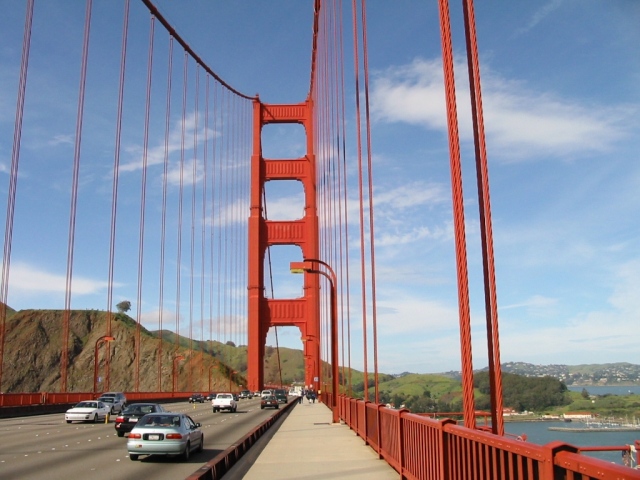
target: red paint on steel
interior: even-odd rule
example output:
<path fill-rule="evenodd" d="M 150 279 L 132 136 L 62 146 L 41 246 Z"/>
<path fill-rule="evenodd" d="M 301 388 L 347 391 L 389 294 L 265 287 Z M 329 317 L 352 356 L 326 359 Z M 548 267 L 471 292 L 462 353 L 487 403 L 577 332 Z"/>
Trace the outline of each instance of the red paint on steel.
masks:
<path fill-rule="evenodd" d="M 297 299 L 272 301 L 264 297 L 264 260 L 267 247 L 277 244 L 299 245 L 304 258 L 318 258 L 318 222 L 316 200 L 316 163 L 313 149 L 314 141 L 313 119 L 314 105 L 310 99 L 300 104 L 284 105 L 264 104 L 254 99 L 253 122 L 253 152 L 251 160 L 251 174 L 250 215 L 248 225 L 248 369 L 247 380 L 249 389 L 260 390 L 264 384 L 263 361 L 266 338 L 269 328 L 276 325 L 297 326 L 301 332 L 305 362 L 305 384 L 314 386 L 315 390 L 319 390 L 320 360 L 319 277 L 313 274 L 304 274 L 304 297 Z M 263 192 L 265 183 L 275 178 L 297 180 L 303 183 L 305 199 L 305 214 L 302 220 L 271 222 L 264 218 Z M 262 126 L 272 123 L 298 123 L 304 127 L 307 137 L 305 157 L 294 161 L 302 169 L 292 168 L 289 159 L 266 159 L 262 157 L 261 138 Z M 278 317 L 272 308 L 276 303 L 281 306 Z M 270 172 L 277 172 L 272 178 Z"/>
<path fill-rule="evenodd" d="M 150 22 L 148 55 L 144 126 L 143 143 L 143 156 L 141 176 L 139 227 L 137 289 L 136 328 L 134 354 L 135 361 L 134 376 L 134 390 L 139 392 L 140 372 L 140 357 L 142 305 L 143 273 L 144 257 L 145 229 L 146 198 L 147 182 L 148 151 L 152 77 L 155 17 L 151 17 Z"/>
<path fill-rule="evenodd" d="M 13 230 L 20 150 L 23 118 L 30 47 L 30 43 L 32 28 L 34 0 L 29 0 L 27 3 L 19 81 L 16 109 L 12 150 L 12 156 L 9 179 L 9 184 L 3 253 L 2 274 L 0 280 L 0 392 L 2 387 L 5 337 L 6 333 L 6 314 L 8 295 L 8 288 Z M 65 367 L 65 379 L 66 377 L 66 365 Z"/>
<path fill-rule="evenodd" d="M 120 58 L 119 86 L 117 107 L 115 140 L 114 147 L 114 158 L 112 184 L 111 212 L 109 257 L 108 264 L 107 297 L 107 309 L 106 334 L 111 335 L 114 270 L 115 260 L 116 226 L 117 212 L 117 205 L 119 181 L 119 172 L 121 145 L 125 80 L 126 59 L 129 15 L 129 0 L 126 0 L 124 11 Z"/>
<path fill-rule="evenodd" d="M 476 34 L 474 9 L 472 0 L 464 0 L 463 5 L 469 76 L 477 176 L 483 261 L 488 357 L 490 385 L 490 394 L 492 409 L 492 426 L 494 433 L 504 435 L 502 384 L 499 343 L 498 325 L 497 298 L 489 188 L 488 164 L 485 139 L 477 40 Z"/>
<path fill-rule="evenodd" d="M 475 428 L 472 353 L 467 263 L 461 166 L 456 103 L 453 57 L 448 0 L 439 0 L 439 5 L 446 101 L 450 156 L 450 163 L 454 220 L 454 227 L 458 281 L 458 293 L 461 353 L 461 361 L 463 396 L 463 406 L 465 414 L 465 425 L 471 428 Z"/>
<path fill-rule="evenodd" d="M 369 89 L 368 46 L 367 37 L 366 5 L 365 0 L 360 0 L 361 6 L 362 41 L 365 111 L 366 150 L 367 156 L 368 219 L 369 242 L 368 244 L 371 275 L 370 283 L 371 293 L 372 329 L 372 334 L 374 373 L 374 402 L 379 403 L 378 372 L 377 329 L 377 308 L 376 285 L 375 242 L 373 187 L 373 173 L 371 131 Z"/>
<path fill-rule="evenodd" d="M 168 48 L 167 77 L 164 140 L 163 165 L 162 188 L 161 236 L 160 239 L 160 258 L 159 281 L 159 331 L 163 333 L 164 303 L 165 254 L 166 248 L 166 232 L 167 202 L 169 159 L 169 148 L 171 105 L 172 79 L 173 51 L 173 38 L 170 36 Z M 159 341 L 157 360 L 157 387 L 158 391 L 162 391 L 162 364 L 163 334 L 161 334 Z"/>
<path fill-rule="evenodd" d="M 364 397 L 365 401 L 369 401 L 368 372 L 367 311 L 366 267 L 365 250 L 364 219 L 363 171 L 362 154 L 362 143 L 360 97 L 360 83 L 359 78 L 360 74 L 358 33 L 357 14 L 357 5 L 356 0 L 352 0 L 354 67 L 355 97 L 356 113 L 356 129 L 357 151 L 358 177 L 359 222 L 360 259 L 361 275 L 361 295 L 362 299 L 361 306 L 363 341 L 363 371 Z"/>
<path fill-rule="evenodd" d="M 577 447 L 559 442 L 540 445 L 458 425 L 451 419 L 435 420 L 403 410 L 395 410 L 361 400 L 344 398 L 340 400 L 342 418 L 357 434 L 406 479 L 472 480 L 494 479 L 503 480 L 553 480 L 557 478 L 606 479 L 640 479 L 640 471 L 594 458 L 580 455 L 579 450 L 594 449 L 604 450 L 608 447 Z M 346 414 L 347 410 L 361 412 L 365 410 L 374 414 L 358 415 Z M 374 420 L 376 426 L 363 427 L 360 422 Z M 610 449 L 623 451 L 629 447 L 610 447 Z M 377 445 L 374 440 L 379 437 L 383 439 L 383 443 Z"/>

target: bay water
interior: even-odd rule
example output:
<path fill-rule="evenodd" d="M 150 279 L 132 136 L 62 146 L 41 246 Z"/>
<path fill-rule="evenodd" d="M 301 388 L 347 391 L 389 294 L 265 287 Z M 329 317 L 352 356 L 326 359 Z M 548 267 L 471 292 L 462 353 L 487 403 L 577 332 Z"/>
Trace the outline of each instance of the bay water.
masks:
<path fill-rule="evenodd" d="M 622 432 L 610 431 L 590 431 L 586 429 L 581 432 L 549 430 L 549 427 L 571 428 L 576 422 L 571 423 L 551 421 L 531 421 L 529 422 L 505 422 L 505 432 L 516 436 L 526 435 L 527 441 L 541 445 L 554 441 L 558 441 L 578 447 L 585 446 L 616 446 L 633 445 L 636 440 L 640 440 L 640 431 L 626 431 Z M 620 452 L 585 452 L 584 454 L 622 465 L 622 456 Z"/>
<path fill-rule="evenodd" d="M 557 421 L 531 421 L 529 422 L 505 422 L 505 431 L 512 435 L 526 435 L 527 441 L 542 445 L 554 441 L 560 441 L 577 447 L 586 446 L 616 446 L 633 445 L 636 440 L 640 440 L 640 431 L 591 431 L 586 428 L 580 432 L 568 431 L 549 430 L 549 427 L 562 428 L 567 428 L 583 426 L 581 422 L 573 422 L 569 423 Z M 568 386 L 569 390 L 580 392 L 585 389 L 592 395 L 604 395 L 608 394 L 619 395 L 640 394 L 640 386 L 597 385 L 599 386 Z M 622 465 L 622 456 L 620 452 L 585 452 L 584 454 Z"/>
<path fill-rule="evenodd" d="M 603 395 L 608 394 L 619 395 L 640 394 L 640 385 L 625 386 L 613 385 L 599 385 L 595 386 L 567 386 L 568 390 L 579 392 L 582 392 L 583 389 L 586 389 L 589 394 L 594 395 Z"/>

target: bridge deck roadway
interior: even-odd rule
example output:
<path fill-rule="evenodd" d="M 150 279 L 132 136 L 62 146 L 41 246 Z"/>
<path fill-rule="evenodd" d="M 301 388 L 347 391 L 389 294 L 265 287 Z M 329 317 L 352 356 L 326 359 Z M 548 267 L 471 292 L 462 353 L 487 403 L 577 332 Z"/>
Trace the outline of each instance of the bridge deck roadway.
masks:
<path fill-rule="evenodd" d="M 296 405 L 253 464 L 242 478 L 245 480 L 286 479 L 307 480 L 312 479 L 345 479 L 354 480 L 363 479 L 372 480 L 399 479 L 399 474 L 383 460 L 379 459 L 374 450 L 370 447 L 347 426 L 343 424 L 332 424 L 332 412 L 322 403 L 310 403 L 305 399 L 303 403 Z"/>

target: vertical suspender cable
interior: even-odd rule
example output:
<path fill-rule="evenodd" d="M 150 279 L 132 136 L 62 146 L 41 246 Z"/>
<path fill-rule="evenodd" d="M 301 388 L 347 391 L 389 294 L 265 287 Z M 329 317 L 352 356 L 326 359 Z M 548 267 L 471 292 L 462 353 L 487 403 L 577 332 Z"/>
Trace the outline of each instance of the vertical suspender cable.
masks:
<path fill-rule="evenodd" d="M 124 89 L 128 31 L 129 9 L 129 0 L 126 0 L 123 27 L 121 51 L 118 102 L 116 121 L 116 133 L 114 153 L 114 159 L 112 189 L 112 198 L 109 259 L 107 289 L 107 319 L 106 334 L 111 335 L 113 284 L 114 273 L 117 208 L 119 177 L 120 151 L 121 143 L 122 124 Z"/>
<path fill-rule="evenodd" d="M 364 400 L 369 401 L 368 374 L 367 330 L 366 280 L 365 248 L 364 229 L 363 181 L 362 172 L 362 148 L 360 102 L 359 95 L 360 90 L 359 81 L 359 66 L 357 14 L 357 7 L 356 0 L 352 0 L 353 29 L 354 39 L 354 64 L 355 86 L 356 116 L 357 149 L 358 175 L 359 216 L 360 238 L 360 256 L 361 278 L 362 311 L 363 337 L 363 368 Z"/>
<path fill-rule="evenodd" d="M 181 270 L 182 236 L 182 231 L 184 176 L 185 150 L 186 109 L 188 56 L 185 51 L 183 62 L 183 81 L 182 104 L 181 127 L 180 154 L 179 183 L 178 215 L 177 234 L 177 249 L 176 272 L 176 311 L 175 352 L 179 350 L 180 320 Z M 174 388 L 178 387 L 174 383 Z"/>
<path fill-rule="evenodd" d="M 230 256 L 231 264 L 231 272 L 230 270 L 232 288 L 230 292 L 231 304 L 232 336 L 235 346 L 239 345 L 238 327 L 236 313 L 237 315 L 237 298 L 235 294 L 238 278 L 237 264 L 238 242 L 238 224 L 237 219 L 238 211 L 237 207 L 238 193 L 238 165 L 239 129 L 237 124 L 238 120 L 238 115 L 237 111 L 238 99 L 234 96 L 232 99 L 232 118 L 233 122 L 232 141 L 232 180 L 231 184 L 232 192 L 231 200 L 232 216 L 232 230 L 231 241 L 232 251 Z"/>
<path fill-rule="evenodd" d="M 164 289 L 165 256 L 166 242 L 166 221 L 167 199 L 168 175 L 169 153 L 170 120 L 171 114 L 172 69 L 173 57 L 173 39 L 172 35 L 169 39 L 167 81 L 166 105 L 165 120 L 164 145 L 163 177 L 162 180 L 162 208 L 160 258 L 159 302 L 159 324 L 160 338 L 158 356 L 158 391 L 162 393 L 162 349 L 163 345 Z"/>
<path fill-rule="evenodd" d="M 194 276 L 195 254 L 195 224 L 196 202 L 197 170 L 198 134 L 198 127 L 199 121 L 198 117 L 199 111 L 198 107 L 199 97 L 199 78 L 200 66 L 196 64 L 195 81 L 195 96 L 193 122 L 193 156 L 192 160 L 191 203 L 190 251 L 190 262 L 189 275 L 190 279 L 189 302 L 189 350 L 191 355 L 193 355 L 193 319 L 194 297 Z M 188 370 L 188 383 L 190 392 L 194 389 L 193 384 L 193 363 L 191 363 Z"/>
<path fill-rule="evenodd" d="M 215 240 L 216 229 L 220 230 L 219 202 L 216 202 L 216 197 L 218 190 L 217 180 L 219 177 L 219 171 L 217 175 L 217 168 L 219 168 L 219 159 L 217 154 L 218 144 L 218 118 L 217 111 L 219 107 L 218 98 L 218 84 L 214 83 L 213 108 L 213 130 L 214 134 L 212 140 L 212 164 L 211 195 L 210 258 L 210 272 L 211 277 L 210 290 L 210 320 L 211 339 L 219 340 L 220 335 L 219 296 L 213 295 L 219 291 L 219 280 L 216 276 L 218 264 L 216 254 L 218 244 Z M 216 312 L 215 333 L 213 324 L 214 312 L 214 297 L 217 308 Z M 214 284 L 216 288 L 214 292 Z"/>
<path fill-rule="evenodd" d="M 149 45 L 147 72 L 146 98 L 144 128 L 143 151 L 143 157 L 141 177 L 141 187 L 139 229 L 138 261 L 137 294 L 137 318 L 135 341 L 135 354 L 134 391 L 139 392 L 140 366 L 140 344 L 142 301 L 143 270 L 145 226 L 146 193 L 147 183 L 148 147 L 151 94 L 152 77 L 154 34 L 155 19 L 152 15 L 150 22 Z"/>
<path fill-rule="evenodd" d="M 340 163 L 341 159 L 340 150 L 340 123 L 338 115 L 340 102 L 340 85 L 339 80 L 342 69 L 340 53 L 340 44 L 338 36 L 338 28 L 340 17 L 335 13 L 336 1 L 333 1 L 333 8 L 331 36 L 333 49 L 332 64 L 332 76 L 333 86 L 331 94 L 333 100 L 329 121 L 333 127 L 332 138 L 336 140 L 331 141 L 334 173 L 334 186 L 332 200 L 334 223 L 334 242 L 333 257 L 331 263 L 338 272 L 342 273 L 342 233 L 341 196 L 342 184 Z M 336 295 L 339 295 L 341 308 L 339 310 L 339 324 L 342 329 L 340 340 L 342 355 L 342 370 L 338 374 L 344 382 L 344 348 L 343 295 L 339 294 L 344 289 L 341 281 L 338 288 L 336 284 Z M 334 395 L 340 395 L 339 391 Z M 342 383 L 339 378 L 338 384 Z"/>
<path fill-rule="evenodd" d="M 84 110 L 85 91 L 88 57 L 92 4 L 92 0 L 87 0 L 86 7 L 84 35 L 81 68 L 79 94 L 77 112 L 73 166 L 71 196 L 68 241 L 64 315 L 63 332 L 63 351 L 66 357 L 68 350 L 69 322 L 71 303 L 73 263 L 75 238 L 75 229 L 80 161 L 82 129 Z M 109 356 L 107 353 L 105 385 L 108 389 L 109 375 Z M 62 381 L 63 391 L 66 391 L 66 372 Z"/>
<path fill-rule="evenodd" d="M 449 139 L 451 179 L 452 183 L 452 196 L 454 219 L 454 229 L 456 248 L 456 257 L 458 280 L 459 321 L 460 331 L 464 421 L 465 427 L 475 429 L 475 411 L 473 385 L 473 376 L 468 279 L 466 248 L 461 167 L 455 92 L 454 68 L 450 24 L 448 0 L 439 0 L 439 5 L 446 101 Z"/>
<path fill-rule="evenodd" d="M 221 209 L 224 205 L 224 214 L 221 220 L 221 231 L 222 239 L 220 247 L 220 258 L 221 264 L 219 268 L 225 280 L 227 276 L 227 246 L 228 200 L 228 179 L 221 177 Z M 224 173 L 226 177 L 228 170 L 228 142 L 227 135 L 228 121 L 222 123 L 221 130 L 222 130 L 221 137 L 221 174 Z M 223 336 L 225 343 L 229 340 L 228 336 L 227 313 L 227 292 L 225 287 L 222 292 L 222 318 Z M 222 103 L 223 111 L 223 118 L 228 117 L 228 108 L 226 90 L 223 90 L 223 99 Z M 225 363 L 229 364 L 230 355 L 229 354 L 229 349 L 225 347 L 224 352 Z"/>
<path fill-rule="evenodd" d="M 463 4 L 472 112 L 475 150 L 482 246 L 483 250 L 483 268 L 485 287 L 485 303 L 488 349 L 488 359 L 491 392 L 492 432 L 504 436 L 502 384 L 499 343 L 498 325 L 497 298 L 492 232 L 487 154 L 486 149 L 480 79 L 480 72 L 473 0 L 465 0 Z"/>
<path fill-rule="evenodd" d="M 6 312 L 8 297 L 8 288 L 15 206 L 19 160 L 23 117 L 31 38 L 34 0 L 28 0 L 27 5 L 23 40 L 20 75 L 18 88 L 11 163 L 7 204 L 7 210 L 3 253 L 2 274 L 0 289 L 0 391 L 2 391 L 2 379 L 4 355 Z M 67 348 L 63 348 L 64 367 L 61 366 L 61 377 L 64 382 L 61 391 L 66 393 L 66 386 Z"/>
<path fill-rule="evenodd" d="M 369 90 L 368 85 L 369 81 L 368 68 L 367 24 L 366 19 L 366 4 L 365 0 L 361 0 L 362 29 L 363 45 L 363 67 L 365 95 L 365 113 L 367 144 L 368 200 L 369 208 L 369 233 L 370 237 L 369 242 L 371 270 L 371 287 L 373 346 L 374 374 L 375 403 L 379 403 L 378 376 L 377 347 L 377 318 L 376 295 L 376 280 L 374 232 L 373 178 L 372 167 L 371 140 L 370 114 L 369 103 Z"/>
<path fill-rule="evenodd" d="M 341 145 L 342 175 L 338 177 L 343 179 L 343 188 L 341 191 L 342 202 L 340 212 L 344 211 L 344 220 L 340 219 L 340 227 L 344 226 L 344 238 L 341 238 L 340 247 L 340 258 L 344 259 L 340 264 L 340 271 L 341 285 L 344 285 L 346 297 L 346 316 L 347 334 L 346 343 L 343 339 L 343 371 L 346 364 L 348 377 L 345 381 L 346 382 L 348 395 L 352 396 L 351 343 L 350 318 L 350 276 L 348 229 L 348 189 L 346 159 L 345 85 L 344 72 L 344 51 L 343 40 L 344 36 L 343 29 L 342 14 L 340 14 L 339 33 L 340 47 L 339 45 L 341 73 L 340 78 L 340 115 L 337 121 L 341 125 Z M 341 0 L 337 0 L 339 7 L 339 11 L 342 12 L 342 5 Z M 347 346 L 346 362 L 344 358 L 345 354 L 344 349 L 345 342 Z M 345 308 L 345 302 L 341 301 L 341 309 Z M 340 315 L 344 321 L 344 313 Z M 336 141 L 340 141 L 339 136 Z"/>
<path fill-rule="evenodd" d="M 216 190 L 218 199 L 217 208 L 218 235 L 217 248 L 217 316 L 218 320 L 217 325 L 217 334 L 219 342 L 223 341 L 222 336 L 224 333 L 224 320 L 222 316 L 222 248 L 222 237 L 224 226 L 224 220 L 222 214 L 222 190 L 223 180 L 222 175 L 224 128 L 224 91 L 222 89 L 220 103 L 220 123 L 218 169 L 218 181 Z M 226 358 L 226 350 L 221 348 L 222 359 Z"/>
<path fill-rule="evenodd" d="M 201 357 L 200 364 L 201 370 L 200 375 L 202 379 L 204 375 L 204 344 L 205 304 L 205 292 L 206 278 L 205 274 L 206 256 L 206 239 L 207 209 L 208 180 L 209 178 L 208 163 L 209 119 L 210 91 L 210 77 L 207 73 L 206 77 L 205 92 L 204 132 L 203 147 L 203 166 L 202 189 L 201 230 L 201 262 L 200 275 L 201 279 L 200 292 L 200 341 L 203 348 L 201 348 Z"/>

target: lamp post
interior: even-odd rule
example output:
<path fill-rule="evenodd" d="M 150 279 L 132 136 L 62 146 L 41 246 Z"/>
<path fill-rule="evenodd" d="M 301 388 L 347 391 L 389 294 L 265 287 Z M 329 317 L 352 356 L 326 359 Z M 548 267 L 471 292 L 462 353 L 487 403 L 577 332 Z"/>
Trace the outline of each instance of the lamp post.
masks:
<path fill-rule="evenodd" d="M 337 401 L 339 384 L 338 377 L 338 335 L 337 312 L 337 303 L 336 286 L 337 280 L 333 269 L 326 263 L 317 259 L 306 259 L 302 262 L 290 262 L 290 269 L 291 273 L 310 273 L 323 275 L 330 282 L 331 324 L 331 344 L 332 394 L 331 407 L 333 415 L 333 423 L 339 423 Z M 314 268 L 314 262 L 326 267 L 330 274 Z"/>
<path fill-rule="evenodd" d="M 106 335 L 97 339 L 95 343 L 94 352 L 94 378 L 93 391 L 95 395 L 97 393 L 98 373 L 98 345 L 102 342 L 108 343 L 114 341 L 116 337 Z"/>
<path fill-rule="evenodd" d="M 215 366 L 216 365 L 211 365 L 209 368 L 209 374 L 208 378 L 209 382 L 209 392 L 213 391 L 212 390 L 212 383 L 211 385 L 212 377 L 212 371 Z"/>
<path fill-rule="evenodd" d="M 176 355 L 173 360 L 173 392 L 174 396 L 177 389 L 177 364 L 179 361 L 184 359 L 184 355 Z"/>
<path fill-rule="evenodd" d="M 229 392 L 231 392 L 232 378 L 235 373 L 238 373 L 234 370 L 231 370 L 229 374 Z"/>

